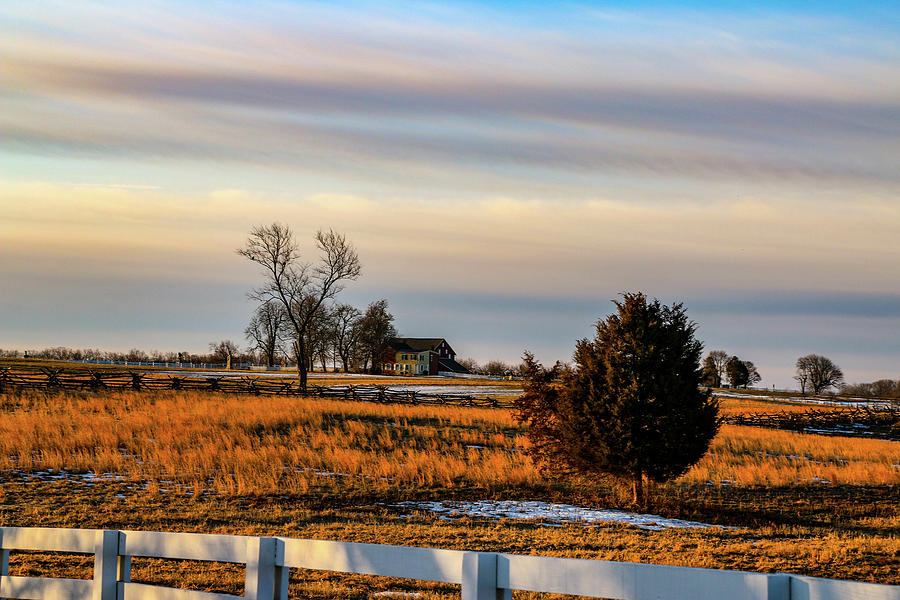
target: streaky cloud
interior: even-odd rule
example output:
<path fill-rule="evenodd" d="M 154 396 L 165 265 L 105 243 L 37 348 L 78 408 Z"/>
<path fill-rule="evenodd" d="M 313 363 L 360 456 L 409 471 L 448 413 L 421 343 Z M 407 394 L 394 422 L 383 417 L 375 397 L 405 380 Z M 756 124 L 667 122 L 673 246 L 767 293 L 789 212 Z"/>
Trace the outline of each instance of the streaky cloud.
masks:
<path fill-rule="evenodd" d="M 311 170 L 357 170 L 362 176 L 389 177 L 397 168 L 454 173 L 457 181 L 485 178 L 505 182 L 526 176 L 535 185 L 577 172 L 717 179 L 838 181 L 893 188 L 900 172 L 900 68 L 884 29 L 860 27 L 882 43 L 877 52 L 837 42 L 848 21 L 793 17 L 804 36 L 792 42 L 777 19 L 694 23 L 692 13 L 674 14 L 671 23 L 639 13 L 617 13 L 613 22 L 635 24 L 622 30 L 601 13 L 592 25 L 563 31 L 515 20 L 496 30 L 481 26 L 461 10 L 374 14 L 363 7 L 349 18 L 334 20 L 337 9 L 272 4 L 266 11 L 232 6 L 205 22 L 190 18 L 198 9 L 163 3 L 141 12 L 89 4 L 83 14 L 36 14 L 15 6 L 20 25 L 0 47 L 9 110 L 1 122 L 8 148 L 25 152 L 236 161 Z"/>

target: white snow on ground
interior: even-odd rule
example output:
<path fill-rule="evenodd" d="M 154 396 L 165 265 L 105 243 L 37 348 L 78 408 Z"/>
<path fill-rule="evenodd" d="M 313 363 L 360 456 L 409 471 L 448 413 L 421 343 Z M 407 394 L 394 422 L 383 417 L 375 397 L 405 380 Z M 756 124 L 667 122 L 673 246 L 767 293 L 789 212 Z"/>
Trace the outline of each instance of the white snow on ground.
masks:
<path fill-rule="evenodd" d="M 626 524 L 649 530 L 662 530 L 666 528 L 702 528 L 719 527 L 714 525 L 675 519 L 667 519 L 656 515 L 635 513 L 606 509 L 592 509 L 570 505 L 533 501 L 484 501 L 408 501 L 390 505 L 394 507 L 411 510 L 422 510 L 438 514 L 439 518 L 448 520 L 464 516 L 494 519 L 539 520 L 545 525 L 554 526 L 577 523 L 592 526 L 602 522 L 607 522 Z M 412 515 L 401 515 L 406 518 Z"/>
<path fill-rule="evenodd" d="M 438 385 L 399 385 L 389 384 L 384 387 L 392 391 L 412 391 L 430 394 L 463 395 L 486 396 L 521 396 L 522 390 L 516 387 L 494 386 L 466 386 L 446 385 L 442 386 Z"/>
<path fill-rule="evenodd" d="M 90 486 L 94 485 L 96 482 L 113 481 L 126 481 L 128 478 L 122 475 L 108 472 L 100 473 L 89 472 L 85 473 L 72 473 L 65 470 L 36 470 L 28 472 L 18 472 L 16 476 L 23 477 L 28 480 L 45 481 L 72 479 L 80 479 Z M 0 481 L 2 481 L 2 475 L 0 475 Z"/>

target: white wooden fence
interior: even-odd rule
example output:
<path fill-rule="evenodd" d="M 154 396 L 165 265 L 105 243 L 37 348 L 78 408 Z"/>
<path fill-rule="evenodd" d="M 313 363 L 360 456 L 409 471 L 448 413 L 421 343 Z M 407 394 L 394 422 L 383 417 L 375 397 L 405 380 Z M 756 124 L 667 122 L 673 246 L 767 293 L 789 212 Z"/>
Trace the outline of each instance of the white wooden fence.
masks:
<path fill-rule="evenodd" d="M 512 590 L 559 593 L 624 600 L 847 600 L 900 600 L 900 586 L 894 586 L 824 579 L 782 574 L 765 574 L 668 566 L 517 555 L 288 538 L 102 530 L 0 527 L 0 599 L 145 600 L 228 600 L 236 596 L 154 586 L 130 582 L 131 559 L 136 556 L 245 564 L 246 568 L 244 598 L 255 600 L 286 600 L 289 569 L 310 569 L 395 577 L 461 584 L 463 600 L 485 600 L 510 599 Z M 10 551 L 18 550 L 94 554 L 93 580 L 8 576 Z"/>

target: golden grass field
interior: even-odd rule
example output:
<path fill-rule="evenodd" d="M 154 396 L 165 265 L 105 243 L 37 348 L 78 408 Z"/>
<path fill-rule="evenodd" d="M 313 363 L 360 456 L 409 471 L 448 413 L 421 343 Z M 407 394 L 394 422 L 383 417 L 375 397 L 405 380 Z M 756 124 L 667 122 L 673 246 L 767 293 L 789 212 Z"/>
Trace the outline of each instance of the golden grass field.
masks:
<path fill-rule="evenodd" d="M 723 426 L 708 455 L 679 479 L 656 489 L 650 509 L 657 514 L 727 526 L 733 528 L 643 530 L 624 525 L 544 527 L 541 523 L 466 517 L 444 520 L 423 512 L 404 519 L 389 504 L 401 500 L 492 499 L 533 499 L 607 508 L 622 504 L 615 490 L 603 482 L 545 480 L 528 457 L 525 433 L 507 410 L 440 406 L 387 405 L 291 397 L 263 397 L 172 391 L 86 393 L 0 392 L 0 521 L 2 525 L 88 527 L 274 535 L 645 562 L 758 571 L 777 571 L 900 584 L 900 444 L 887 441 L 814 435 L 747 427 Z M 453 586 L 298 571 L 292 578 L 292 595 L 315 598 L 367 598 L 375 591 L 420 591 L 425 598 L 453 598 Z M 135 579 L 240 594 L 242 574 L 229 566 L 136 560 Z M 90 561 L 13 554 L 12 572 L 87 573 Z M 783 410 L 763 401 L 725 400 L 722 413 Z"/>

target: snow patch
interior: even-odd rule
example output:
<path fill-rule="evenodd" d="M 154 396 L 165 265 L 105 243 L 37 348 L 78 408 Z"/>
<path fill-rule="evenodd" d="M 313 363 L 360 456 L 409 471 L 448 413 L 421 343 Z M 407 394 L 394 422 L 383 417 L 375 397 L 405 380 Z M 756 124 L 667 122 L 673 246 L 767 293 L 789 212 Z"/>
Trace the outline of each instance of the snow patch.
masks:
<path fill-rule="evenodd" d="M 459 395 L 465 395 L 499 397 L 519 397 L 523 392 L 522 388 L 511 386 L 489 386 L 443 385 L 408 384 L 387 384 L 384 389 L 392 391 L 425 393 L 430 394 L 443 394 L 448 396 Z"/>
<path fill-rule="evenodd" d="M 594 526 L 598 523 L 622 523 L 649 530 L 662 530 L 668 528 L 703 528 L 720 527 L 713 525 L 676 519 L 667 519 L 656 515 L 634 513 L 609 509 L 593 509 L 571 505 L 533 501 L 483 501 L 407 501 L 390 505 L 391 507 L 409 510 L 423 510 L 438 514 L 441 519 L 450 520 L 464 516 L 494 519 L 539 520 L 546 526 L 557 526 L 579 523 L 589 526 Z M 412 515 L 405 514 L 400 517 L 408 518 Z"/>

